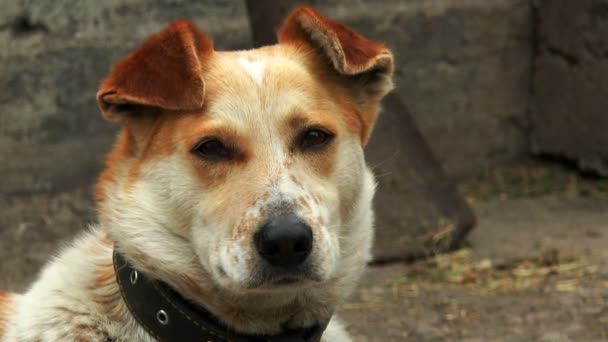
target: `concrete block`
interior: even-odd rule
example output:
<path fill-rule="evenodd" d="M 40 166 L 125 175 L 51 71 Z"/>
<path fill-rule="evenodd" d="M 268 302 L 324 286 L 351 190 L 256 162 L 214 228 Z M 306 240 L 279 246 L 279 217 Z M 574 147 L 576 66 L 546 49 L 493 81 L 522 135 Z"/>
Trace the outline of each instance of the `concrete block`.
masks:
<path fill-rule="evenodd" d="M 579 1 L 553 0 L 538 2 L 538 55 L 535 61 L 534 76 L 534 104 L 531 116 L 531 139 L 533 152 L 560 157 L 574 161 L 581 169 L 608 177 L 608 136 L 605 131 L 608 126 L 608 94 L 608 2 L 600 0 L 583 0 Z"/>

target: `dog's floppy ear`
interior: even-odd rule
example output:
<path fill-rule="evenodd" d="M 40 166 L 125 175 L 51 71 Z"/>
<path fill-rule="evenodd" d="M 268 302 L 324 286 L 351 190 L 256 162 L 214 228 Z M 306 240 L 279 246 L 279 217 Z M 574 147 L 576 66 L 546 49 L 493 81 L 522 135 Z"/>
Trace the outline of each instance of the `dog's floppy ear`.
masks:
<path fill-rule="evenodd" d="M 393 55 L 383 44 L 366 39 L 345 26 L 327 19 L 315 10 L 309 7 L 304 6 L 295 9 L 287 18 L 278 32 L 279 43 L 286 44 L 304 45 L 311 48 L 330 64 L 330 68 L 343 79 L 342 83 L 348 88 L 352 97 L 359 108 L 360 122 L 360 134 L 362 143 L 366 144 L 377 117 L 379 101 L 393 88 L 392 78 L 393 70 Z"/>
<path fill-rule="evenodd" d="M 280 43 L 303 43 L 308 44 L 322 53 L 331 63 L 337 73 L 347 76 L 361 76 L 361 85 L 365 86 L 368 94 L 378 99 L 387 94 L 392 88 L 393 58 L 391 52 L 380 43 L 369 40 L 359 35 L 344 25 L 329 20 L 311 7 L 303 6 L 294 10 L 287 18 L 278 32 L 278 39 Z"/>
<path fill-rule="evenodd" d="M 205 86 L 202 74 L 203 60 L 213 52 L 213 44 L 209 38 L 191 23 L 186 21 L 176 21 L 163 31 L 151 37 L 143 43 L 141 47 L 129 56 L 114 66 L 110 75 L 102 84 L 97 94 L 98 103 L 105 118 L 114 122 L 123 122 L 126 116 L 140 115 L 161 110 L 194 110 L 199 109 L 203 106 Z"/>

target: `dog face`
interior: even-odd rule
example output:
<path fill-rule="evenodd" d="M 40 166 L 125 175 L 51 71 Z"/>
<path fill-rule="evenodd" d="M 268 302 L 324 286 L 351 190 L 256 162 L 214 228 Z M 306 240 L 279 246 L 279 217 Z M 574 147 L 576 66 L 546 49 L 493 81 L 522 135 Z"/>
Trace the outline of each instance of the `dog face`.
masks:
<path fill-rule="evenodd" d="M 336 276 L 336 269 L 343 258 L 348 257 L 344 242 L 356 233 L 351 231 L 362 207 L 368 210 L 371 194 L 362 148 L 367 141 L 377 114 L 379 101 L 391 89 L 392 56 L 382 45 L 366 40 L 343 26 L 328 20 L 309 8 L 300 8 L 293 12 L 279 31 L 279 44 L 254 50 L 233 52 L 217 52 L 208 38 L 188 22 L 176 22 L 144 43 L 142 47 L 115 67 L 100 89 L 98 99 L 105 117 L 122 125 L 123 129 L 97 187 L 101 219 L 125 254 L 139 267 L 172 283 L 184 281 L 200 285 L 211 279 L 210 285 L 236 292 L 286 290 L 326 282 Z"/>

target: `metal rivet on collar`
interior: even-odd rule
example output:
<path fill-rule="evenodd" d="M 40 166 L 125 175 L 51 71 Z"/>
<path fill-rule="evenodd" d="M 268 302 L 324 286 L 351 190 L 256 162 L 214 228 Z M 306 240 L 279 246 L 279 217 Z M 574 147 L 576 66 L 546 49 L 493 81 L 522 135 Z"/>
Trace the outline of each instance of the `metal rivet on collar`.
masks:
<path fill-rule="evenodd" d="M 163 310 L 158 310 L 156 314 L 156 318 L 159 323 L 163 325 L 167 325 L 169 322 L 169 317 L 167 313 Z"/>
<path fill-rule="evenodd" d="M 130 275 L 130 280 L 131 284 L 135 285 L 138 279 L 138 272 L 135 270 L 133 270 Z"/>

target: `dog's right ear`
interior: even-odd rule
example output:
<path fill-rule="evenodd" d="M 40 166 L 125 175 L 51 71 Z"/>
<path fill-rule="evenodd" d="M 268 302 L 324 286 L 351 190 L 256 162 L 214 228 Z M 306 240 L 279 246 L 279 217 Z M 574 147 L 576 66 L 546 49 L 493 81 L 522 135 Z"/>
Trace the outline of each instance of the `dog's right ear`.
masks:
<path fill-rule="evenodd" d="M 193 24 L 186 21 L 176 21 L 163 31 L 151 37 L 143 43 L 141 47 L 129 56 L 114 66 L 110 75 L 102 84 L 97 94 L 97 100 L 104 117 L 110 121 L 122 123 L 133 117 L 137 117 L 163 110 L 195 110 L 203 107 L 205 88 L 202 72 L 203 61 L 213 52 L 213 42 Z"/>
<path fill-rule="evenodd" d="M 361 126 L 360 131 L 362 144 L 365 144 L 368 140 L 378 113 L 378 105 L 380 101 L 393 87 L 392 79 L 393 71 L 393 57 L 391 52 L 381 43 L 369 40 L 361 36 L 342 24 L 333 21 L 325 17 L 311 7 L 304 6 L 295 9 L 287 18 L 279 30 L 278 35 L 278 43 L 311 47 L 314 54 L 321 56 L 335 73 L 344 77 L 353 98 L 360 109 Z"/>

